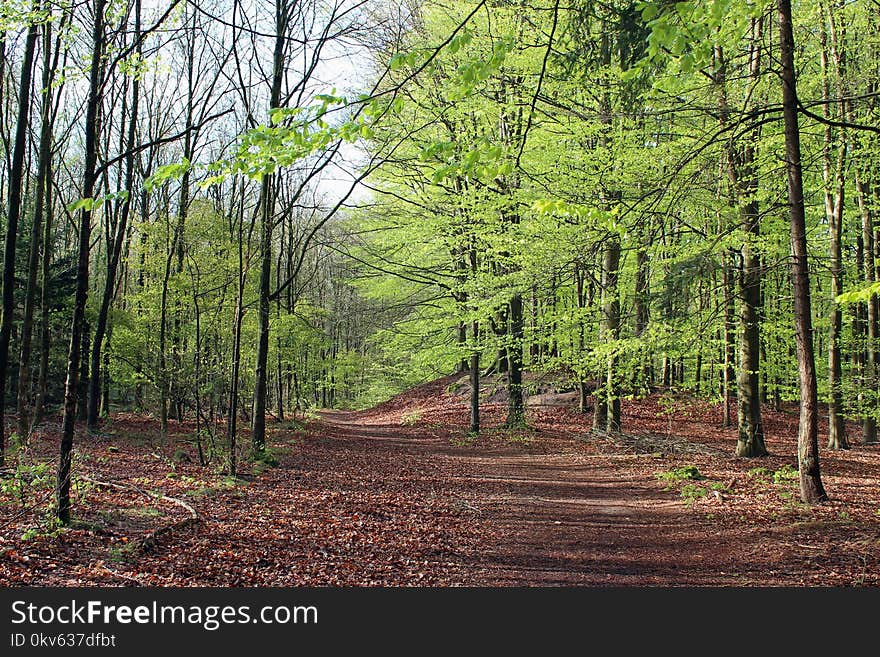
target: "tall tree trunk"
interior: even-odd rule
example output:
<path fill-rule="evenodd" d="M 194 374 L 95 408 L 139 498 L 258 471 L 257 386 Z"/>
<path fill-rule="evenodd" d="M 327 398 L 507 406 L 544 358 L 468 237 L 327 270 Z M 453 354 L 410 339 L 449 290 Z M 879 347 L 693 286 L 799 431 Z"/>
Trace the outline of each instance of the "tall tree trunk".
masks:
<path fill-rule="evenodd" d="M 168 371 L 167 340 L 168 331 L 167 326 L 169 285 L 173 263 L 177 233 L 176 228 L 170 238 L 166 237 L 166 246 L 167 250 L 160 296 L 160 314 L 158 356 L 159 360 L 157 380 L 160 394 L 160 429 L 162 436 L 166 435 L 168 426 L 170 374 Z M 166 214 L 166 218 L 170 223 L 170 218 Z"/>
<path fill-rule="evenodd" d="M 735 323 L 733 307 L 733 302 L 735 298 L 734 269 L 730 262 L 732 255 L 728 252 L 725 257 L 723 276 L 724 296 L 724 348 L 723 383 L 723 408 L 722 427 L 727 428 L 732 426 L 732 416 L 731 412 L 732 400 L 732 394 L 735 384 Z"/>
<path fill-rule="evenodd" d="M 802 173 L 794 51 L 795 46 L 793 34 L 791 0 L 777 0 L 780 36 L 780 56 L 789 204 L 790 208 L 792 255 L 792 269 L 797 355 L 801 398 L 798 440 L 798 455 L 801 497 L 804 503 L 811 504 L 826 500 L 827 496 L 821 480 L 818 445 L 818 400 L 812 329 L 810 285 Z"/>
<path fill-rule="evenodd" d="M 753 220 L 748 231 L 750 237 L 742 249 L 742 267 L 740 271 L 740 368 L 737 381 L 738 415 L 738 440 L 735 455 L 743 457 L 758 457 L 767 455 L 762 420 L 759 370 L 760 366 L 760 259 L 750 241 L 757 238 L 757 213 L 748 215 Z"/>
<path fill-rule="evenodd" d="M 22 197 L 25 163 L 25 151 L 27 147 L 27 132 L 30 122 L 31 84 L 34 55 L 38 32 L 36 24 L 32 22 L 28 27 L 21 69 L 16 125 L 12 159 L 9 177 L 7 220 L 4 255 L 2 305 L 2 319 L 0 319 L 0 467 L 4 466 L 5 454 L 5 410 L 6 382 L 8 373 L 9 349 L 12 330 L 14 309 L 16 244 L 18 236 L 18 225 L 21 213 Z"/>
<path fill-rule="evenodd" d="M 42 420 L 47 392 L 49 373 L 49 355 L 51 343 L 50 324 L 49 286 L 51 274 L 54 229 L 53 214 L 53 196 L 50 182 L 52 178 L 52 160 L 51 153 L 45 164 L 45 173 L 46 181 L 44 189 L 45 221 L 42 239 L 43 243 L 40 299 L 40 358 L 38 371 L 37 390 L 34 406 L 33 426 L 37 424 Z M 56 41 L 56 52 L 60 45 L 60 36 Z M 57 57 L 53 68 L 57 67 Z M 57 104 L 54 111 L 58 109 Z"/>
<path fill-rule="evenodd" d="M 237 236 L 237 245 L 238 265 L 235 308 L 233 323 L 233 339 L 230 382 L 227 416 L 228 472 L 229 476 L 236 476 L 237 469 L 236 456 L 237 428 L 241 350 L 241 333 L 244 311 L 245 267 L 244 240 L 244 188 L 242 183 L 241 197 L 238 215 Z"/>
<path fill-rule="evenodd" d="M 268 390 L 267 381 L 269 337 L 269 317 L 271 286 L 272 240 L 275 204 L 274 177 L 268 174 L 263 176 L 261 196 L 262 205 L 260 251 L 260 283 L 258 317 L 259 325 L 253 408 L 252 439 L 252 450 L 258 454 L 265 450 L 265 422 L 267 394 Z M 278 108 L 281 104 L 281 94 L 284 77 L 285 46 L 288 21 L 288 8 L 286 0 L 275 0 L 276 24 L 272 82 L 270 101 L 270 109 Z"/>
<path fill-rule="evenodd" d="M 635 314 L 635 326 L 634 337 L 638 339 L 642 338 L 647 330 L 649 321 L 650 295 L 650 264 L 646 245 L 648 239 L 646 235 L 640 233 L 636 256 L 635 292 L 634 298 Z M 649 380 L 649 370 L 650 355 L 647 348 L 640 348 L 639 364 L 636 374 L 638 386 L 646 392 L 650 391 Z"/>
<path fill-rule="evenodd" d="M 128 229 L 128 221 L 131 209 L 131 196 L 134 185 L 135 154 L 134 150 L 137 132 L 139 101 L 139 76 L 135 75 L 132 82 L 130 117 L 126 142 L 126 147 L 124 189 L 127 193 L 122 205 L 120 216 L 115 224 L 114 230 L 110 232 L 111 242 L 108 246 L 108 260 L 103 292 L 91 348 L 89 385 L 88 392 L 87 425 L 89 429 L 95 429 L 98 424 L 100 407 L 102 372 L 101 361 L 102 351 L 109 313 L 117 283 L 117 273 L 121 255 Z M 140 41 L 141 23 L 141 0 L 135 0 L 134 8 L 135 14 L 134 36 L 138 56 L 141 51 Z"/>
<path fill-rule="evenodd" d="M 39 149 L 37 167 L 38 174 L 36 186 L 33 217 L 30 234 L 25 302 L 21 329 L 17 404 L 18 414 L 18 433 L 24 439 L 29 435 L 32 428 L 30 415 L 31 387 L 31 357 L 33 330 L 33 322 L 37 293 L 37 283 L 43 235 L 43 221 L 47 191 L 50 181 L 48 176 L 52 142 L 52 82 L 54 75 L 54 68 L 52 64 L 51 31 L 51 23 L 47 20 L 43 25 L 43 66 L 41 87 L 41 107 Z M 43 257 L 48 258 L 49 254 L 45 252 Z"/>
<path fill-rule="evenodd" d="M 91 326 L 88 320 L 84 318 L 83 325 L 80 364 L 80 372 L 78 384 L 77 403 L 77 421 L 85 421 L 87 416 L 87 398 L 89 374 L 89 356 L 91 340 Z"/>
<path fill-rule="evenodd" d="M 823 150 L 823 173 L 825 212 L 829 230 L 829 247 L 831 278 L 831 306 L 829 326 L 828 362 L 829 370 L 829 424 L 828 447 L 832 449 L 848 449 L 843 413 L 842 368 L 841 358 L 842 310 L 836 299 L 843 291 L 842 233 L 844 214 L 844 170 L 847 148 L 846 132 L 840 130 L 836 158 L 832 156 L 834 144 L 831 125 L 825 124 Z M 820 35 L 821 47 L 820 54 L 822 69 L 823 113 L 826 119 L 831 119 L 831 109 L 828 41 L 824 19 Z M 841 45 L 838 40 L 833 8 L 825 6 L 831 28 L 831 51 L 836 67 L 838 97 L 844 98 L 842 79 Z M 841 118 L 846 117 L 846 111 L 841 111 Z"/>
<path fill-rule="evenodd" d="M 51 271 L 53 236 L 53 204 L 48 182 L 51 178 L 52 166 L 50 161 L 46 169 L 47 183 L 45 204 L 46 208 L 45 223 L 43 234 L 43 246 L 41 279 L 40 320 L 40 355 L 32 425 L 36 426 L 42 419 L 44 414 L 49 374 L 49 355 L 51 344 L 49 296 L 48 286 L 50 281 Z"/>
<path fill-rule="evenodd" d="M 56 502 L 58 518 L 66 526 L 70 521 L 70 485 L 75 423 L 76 419 L 82 335 L 88 291 L 90 238 L 92 213 L 90 206 L 80 208 L 76 289 L 68 353 L 60 452 L 56 483 Z M 92 30 L 92 51 L 85 125 L 85 150 L 82 198 L 91 199 L 95 191 L 101 96 L 103 76 L 104 28 L 104 13 L 106 0 L 95 0 Z"/>
<path fill-rule="evenodd" d="M 618 290 L 619 269 L 621 253 L 621 245 L 618 237 L 614 236 L 607 240 L 603 273 L 606 277 L 604 287 L 605 295 L 605 305 L 603 311 L 606 334 L 609 340 L 615 341 L 619 338 L 620 318 L 620 304 Z M 621 405 L 619 379 L 617 369 L 618 357 L 613 354 L 608 357 L 607 370 L 607 379 L 605 389 L 605 400 L 607 407 L 607 417 L 606 432 L 611 433 L 619 433 L 621 428 Z"/>
<path fill-rule="evenodd" d="M 737 378 L 738 424 L 738 438 L 735 454 L 742 457 L 758 457 L 767 455 L 761 414 L 760 363 L 761 260 L 757 245 L 760 234 L 760 216 L 757 198 L 758 184 L 754 161 L 755 153 L 753 142 L 741 147 L 729 142 L 726 147 L 727 172 L 734 201 L 739 211 L 744 236 L 738 280 L 739 306 L 740 367 Z M 730 117 L 726 87 L 726 61 L 721 46 L 715 46 L 716 67 L 715 82 L 719 96 L 719 108 L 722 125 L 728 125 Z M 757 79 L 760 73 L 759 43 L 761 36 L 761 21 L 753 20 L 749 67 L 749 77 Z"/>
<path fill-rule="evenodd" d="M 859 395 L 862 402 L 862 442 L 867 445 L 877 442 L 877 424 L 873 408 L 874 391 L 876 390 L 877 347 L 878 329 L 877 297 L 873 296 L 865 303 L 864 318 L 864 329 L 865 347 L 861 364 L 862 378 Z M 876 281 L 875 262 L 875 238 L 873 229 L 874 215 L 871 196 L 873 192 L 870 185 L 864 181 L 857 170 L 856 187 L 862 222 L 863 268 L 865 284 L 869 285 Z"/>

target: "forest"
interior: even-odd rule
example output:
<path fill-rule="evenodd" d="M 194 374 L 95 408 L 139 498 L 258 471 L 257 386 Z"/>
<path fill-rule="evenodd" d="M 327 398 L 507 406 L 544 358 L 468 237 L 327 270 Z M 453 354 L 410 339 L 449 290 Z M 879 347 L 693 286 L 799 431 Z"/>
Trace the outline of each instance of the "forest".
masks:
<path fill-rule="evenodd" d="M 4 245 L 0 323 L 0 581 L 10 585 L 799 585 L 880 585 L 880 159 L 880 5 L 874 0 L 478 0 L 5 0 L 0 8 L 0 220 Z"/>

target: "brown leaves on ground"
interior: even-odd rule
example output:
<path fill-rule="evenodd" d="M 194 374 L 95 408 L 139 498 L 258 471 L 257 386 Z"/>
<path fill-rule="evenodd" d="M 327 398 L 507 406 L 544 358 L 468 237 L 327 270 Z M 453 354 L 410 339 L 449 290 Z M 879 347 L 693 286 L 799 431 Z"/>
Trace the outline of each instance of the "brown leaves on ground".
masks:
<path fill-rule="evenodd" d="M 124 485 L 116 489 L 81 480 L 76 487 L 74 527 L 55 530 L 45 512 L 51 489 L 43 462 L 53 474 L 58 435 L 52 424 L 37 432 L 21 460 L 26 486 L 10 489 L 8 476 L 0 510 L 0 585 L 205 586 L 685 585 L 880 585 L 880 456 L 877 445 L 822 453 L 823 477 L 832 501 L 811 508 L 800 503 L 794 476 L 797 413 L 765 410 L 764 421 L 771 457 L 750 460 L 732 457 L 735 429 L 722 429 L 718 406 L 669 392 L 623 403 L 625 436 L 596 436 L 590 433 L 591 419 L 545 395 L 528 409 L 529 430 L 486 429 L 477 440 L 467 435 L 466 400 L 447 391 L 460 378 L 449 377 L 421 386 L 365 413 L 326 412 L 308 422 L 272 423 L 270 443 L 279 463 L 271 468 L 241 460 L 246 476 L 233 479 L 221 473 L 219 463 L 200 468 L 192 441 L 194 426 L 184 423 L 162 438 L 153 418 L 116 414 L 99 436 L 78 435 L 76 470 L 94 480 Z M 201 517 L 144 544 L 144 538 L 187 517 L 184 508 L 152 493 L 186 501 Z M 507 411 L 502 402 L 483 406 L 484 427 L 500 427 Z"/>

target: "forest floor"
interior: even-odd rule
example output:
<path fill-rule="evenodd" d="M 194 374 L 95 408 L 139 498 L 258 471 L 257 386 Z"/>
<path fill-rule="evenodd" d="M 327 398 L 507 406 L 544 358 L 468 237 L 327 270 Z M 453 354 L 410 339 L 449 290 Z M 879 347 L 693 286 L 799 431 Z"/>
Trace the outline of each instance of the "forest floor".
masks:
<path fill-rule="evenodd" d="M 823 478 L 831 501 L 811 507 L 800 504 L 795 474 L 797 413 L 764 409 L 769 458 L 734 458 L 735 430 L 721 429 L 718 405 L 668 393 L 623 403 L 624 436 L 592 435 L 589 418 L 550 395 L 537 395 L 529 407 L 527 430 L 488 429 L 476 440 L 466 434 L 467 411 L 458 377 L 448 377 L 412 390 L 366 412 L 324 411 L 306 421 L 271 422 L 270 443 L 277 465 L 241 463 L 247 474 L 234 479 L 196 463 L 192 425 L 171 423 L 170 434 L 162 438 L 155 419 L 120 413 L 108 420 L 98 435 L 78 435 L 73 527 L 56 530 L 46 519 L 58 437 L 54 422 L 43 427 L 19 456 L 18 476 L 0 479 L 0 585 L 121 586 L 544 586 L 880 586 L 880 446 L 854 445 L 850 451 L 822 451 Z M 484 426 L 500 426 L 506 409 L 501 401 L 483 407 Z"/>

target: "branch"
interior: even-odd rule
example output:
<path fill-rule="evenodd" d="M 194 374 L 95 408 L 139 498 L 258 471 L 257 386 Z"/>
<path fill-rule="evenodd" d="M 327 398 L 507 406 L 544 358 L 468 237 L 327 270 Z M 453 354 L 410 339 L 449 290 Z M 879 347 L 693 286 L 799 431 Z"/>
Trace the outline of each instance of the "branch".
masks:
<path fill-rule="evenodd" d="M 880 127 L 853 123 L 845 121 L 838 121 L 820 116 L 812 112 L 805 107 L 802 102 L 798 99 L 797 103 L 799 112 L 816 121 L 823 124 L 835 127 L 866 131 L 880 134 Z"/>
<path fill-rule="evenodd" d="M 165 137 L 160 137 L 154 140 L 140 144 L 132 149 L 124 152 L 111 159 L 104 162 L 101 166 L 96 169 L 96 177 L 106 172 L 110 167 L 131 155 L 133 155 L 152 147 L 179 140 L 184 137 L 188 133 L 200 130 L 203 126 L 212 121 L 234 111 L 233 106 L 223 111 L 216 113 L 205 118 L 199 123 L 188 128 L 177 134 Z"/>

